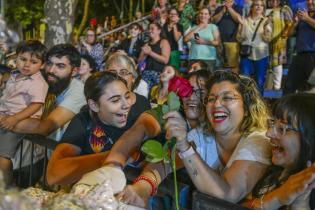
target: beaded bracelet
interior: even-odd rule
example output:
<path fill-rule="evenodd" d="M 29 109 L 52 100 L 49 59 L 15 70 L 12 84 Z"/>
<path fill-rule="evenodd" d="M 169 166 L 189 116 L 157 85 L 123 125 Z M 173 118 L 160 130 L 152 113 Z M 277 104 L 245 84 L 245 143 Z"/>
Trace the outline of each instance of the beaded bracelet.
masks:
<path fill-rule="evenodd" d="M 151 191 L 150 196 L 152 196 L 156 194 L 157 192 L 157 185 L 155 181 L 156 180 L 153 180 L 146 176 L 140 175 L 142 176 L 138 176 L 133 182 L 134 184 L 142 180 L 147 182 L 149 183 L 151 187 Z"/>

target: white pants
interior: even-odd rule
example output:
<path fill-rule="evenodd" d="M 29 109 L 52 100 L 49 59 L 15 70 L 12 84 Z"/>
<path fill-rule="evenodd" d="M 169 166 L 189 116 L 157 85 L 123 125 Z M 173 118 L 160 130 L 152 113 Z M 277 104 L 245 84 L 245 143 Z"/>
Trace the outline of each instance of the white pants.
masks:
<path fill-rule="evenodd" d="M 279 90 L 281 87 L 281 83 L 282 79 L 283 69 L 282 65 L 278 65 L 278 66 L 273 67 L 273 88 L 277 90 Z"/>

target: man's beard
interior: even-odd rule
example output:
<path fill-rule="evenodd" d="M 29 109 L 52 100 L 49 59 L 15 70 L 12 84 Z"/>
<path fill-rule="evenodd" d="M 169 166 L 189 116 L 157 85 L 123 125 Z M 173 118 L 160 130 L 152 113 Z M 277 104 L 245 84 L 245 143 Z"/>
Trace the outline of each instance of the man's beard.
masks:
<path fill-rule="evenodd" d="M 57 77 L 57 76 L 51 73 L 48 73 L 44 72 L 44 77 L 49 86 L 48 93 L 52 93 L 56 95 L 57 96 L 62 93 L 65 89 L 67 89 L 71 81 L 72 75 L 71 77 L 71 73 L 68 77 L 64 78 Z M 55 81 L 50 81 L 48 80 L 48 76 L 52 77 L 56 79 Z"/>

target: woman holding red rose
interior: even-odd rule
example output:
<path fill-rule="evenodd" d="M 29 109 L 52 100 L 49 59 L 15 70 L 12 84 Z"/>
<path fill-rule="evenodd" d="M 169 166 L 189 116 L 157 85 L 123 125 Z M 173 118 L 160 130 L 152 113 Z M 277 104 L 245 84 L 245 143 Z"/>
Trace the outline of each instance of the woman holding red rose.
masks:
<path fill-rule="evenodd" d="M 205 164 L 205 160 L 202 156 L 200 151 L 195 152 L 189 141 L 192 140 L 196 143 L 197 138 L 191 139 L 191 136 L 187 132 L 185 125 L 185 121 L 178 112 L 169 112 L 163 117 L 167 119 L 166 128 L 166 137 L 169 139 L 173 137 L 177 139 L 176 147 L 179 154 L 191 179 L 198 190 L 204 193 L 218 198 L 237 203 L 248 195 L 258 181 L 263 175 L 270 164 L 270 147 L 268 138 L 265 135 L 267 128 L 267 121 L 268 113 L 267 108 L 262 99 L 253 80 L 247 77 L 242 77 L 230 72 L 216 71 L 210 81 L 208 98 L 206 103 L 206 111 L 210 129 L 205 129 L 203 133 L 210 132 L 212 139 L 216 144 L 216 149 L 212 151 L 208 151 L 207 154 L 217 159 L 211 165 Z"/>

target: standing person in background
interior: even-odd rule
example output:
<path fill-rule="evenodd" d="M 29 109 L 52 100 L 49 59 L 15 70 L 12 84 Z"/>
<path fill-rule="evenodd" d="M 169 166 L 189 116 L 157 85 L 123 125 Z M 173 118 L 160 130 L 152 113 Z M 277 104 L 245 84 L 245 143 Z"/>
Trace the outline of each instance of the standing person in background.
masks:
<path fill-rule="evenodd" d="M 220 5 L 218 5 L 217 0 L 209 0 L 207 5 L 206 5 L 210 11 L 211 18 L 213 15 L 214 15 L 217 9 Z"/>
<path fill-rule="evenodd" d="M 242 17 L 245 17 L 246 18 L 249 14 L 252 3 L 252 0 L 244 0 L 244 3 L 242 11 Z"/>
<path fill-rule="evenodd" d="M 287 30 L 292 23 L 292 13 L 291 9 L 287 6 L 280 6 L 280 0 L 271 0 L 272 9 L 268 17 L 271 19 L 273 28 L 273 35 L 272 40 L 270 44 L 271 49 L 270 50 L 271 55 L 270 55 L 272 70 L 272 75 L 270 75 L 272 78 L 272 87 L 268 87 L 266 88 L 278 90 L 281 88 L 282 73 L 283 67 L 282 65 L 286 63 L 286 55 L 287 51 L 286 48 L 288 35 Z"/>
<path fill-rule="evenodd" d="M 163 30 L 166 36 L 166 38 L 169 42 L 171 49 L 170 59 L 169 64 L 175 66 L 178 70 L 180 67 L 180 53 L 178 43 L 183 34 L 183 26 L 178 23 L 179 21 L 179 15 L 178 11 L 174 8 L 173 8 L 169 10 L 169 12 L 167 22 L 167 23 L 163 25 Z"/>
<path fill-rule="evenodd" d="M 104 30 L 105 32 L 109 31 L 110 25 L 109 17 L 107 16 L 106 16 L 104 21 L 104 25 L 103 28 L 104 26 Z"/>
<path fill-rule="evenodd" d="M 155 85 L 159 83 L 160 78 L 160 74 L 163 70 L 166 65 L 168 64 L 170 56 L 170 51 L 171 51 L 169 42 L 165 39 L 164 39 L 162 26 L 156 22 L 152 22 L 149 27 L 150 35 L 150 39 L 149 43 L 145 44 L 142 48 L 138 61 L 140 63 L 145 61 L 145 67 L 142 73 L 142 78 L 147 82 L 149 86 L 149 90 Z"/>
<path fill-rule="evenodd" d="M 272 38 L 272 31 L 271 22 L 264 16 L 266 5 L 263 0 L 254 0 L 251 9 L 250 15 L 245 19 L 241 18 L 239 27 L 237 35 L 237 40 L 243 45 L 247 45 L 251 46 L 252 50 L 248 56 L 241 56 L 240 69 L 242 74 L 249 76 L 253 74 L 255 75 L 255 79 L 260 91 L 262 92 L 264 88 L 265 78 L 268 66 L 269 48 L 269 43 Z M 255 32 L 257 28 L 257 32 L 254 40 L 252 41 Z"/>
<path fill-rule="evenodd" d="M 129 33 L 130 37 L 122 41 L 118 48 L 119 50 L 123 50 L 129 56 L 136 60 L 137 60 L 140 54 L 141 50 L 141 48 L 143 45 L 144 44 L 139 35 L 140 35 L 142 30 L 140 25 L 138 23 L 134 23 L 130 25 L 129 29 Z"/>
<path fill-rule="evenodd" d="M 112 15 L 110 25 L 111 30 L 115 29 L 116 25 L 117 25 L 117 21 L 114 15 L 113 17 Z"/>
<path fill-rule="evenodd" d="M 157 1 L 158 5 L 152 9 L 152 11 L 153 21 L 157 21 L 160 25 L 164 25 L 167 19 L 167 12 L 170 7 L 170 3 L 169 5 L 168 0 L 159 0 Z"/>
<path fill-rule="evenodd" d="M 315 0 L 307 0 L 307 11 L 303 10 L 298 10 L 293 24 L 289 31 L 289 36 L 296 30 L 296 45 L 297 55 L 293 59 L 289 71 L 288 78 L 286 82 L 284 90 L 284 94 L 292 93 L 301 88 L 306 82 L 315 66 Z"/>
<path fill-rule="evenodd" d="M 216 47 L 220 45 L 220 33 L 216 25 L 210 23 L 210 13 L 208 8 L 205 7 L 199 10 L 198 19 L 198 25 L 194 26 L 187 34 L 184 39 L 185 42 L 191 41 L 191 46 L 189 54 L 189 58 L 190 62 L 194 62 L 197 60 L 201 60 L 207 63 L 208 69 L 209 71 L 213 72 L 216 64 L 217 55 L 216 54 Z"/>
<path fill-rule="evenodd" d="M 180 19 L 179 23 L 183 26 L 183 31 L 186 32 L 192 24 L 192 22 L 196 14 L 196 13 L 193 7 L 189 2 L 190 1 L 182 0 L 177 0 L 179 1 L 175 4 L 175 8 L 178 10 Z"/>
<path fill-rule="evenodd" d="M 227 0 L 223 2 L 223 5 L 217 8 L 212 18 L 212 22 L 218 26 L 220 32 L 221 40 L 223 44 L 223 57 L 224 67 L 231 68 L 236 73 L 238 73 L 239 57 L 239 45 L 236 40 L 237 29 L 239 23 L 239 19 L 242 13 L 242 8 L 234 3 L 234 0 Z"/>
<path fill-rule="evenodd" d="M 96 32 L 92 29 L 88 29 L 86 33 L 86 39 L 81 41 L 81 45 L 79 50 L 81 55 L 85 54 L 89 54 L 95 61 L 97 65 L 96 70 L 98 70 L 102 69 L 102 65 L 104 58 L 103 60 L 104 51 L 103 47 L 101 43 L 97 43 L 96 36 Z"/>

